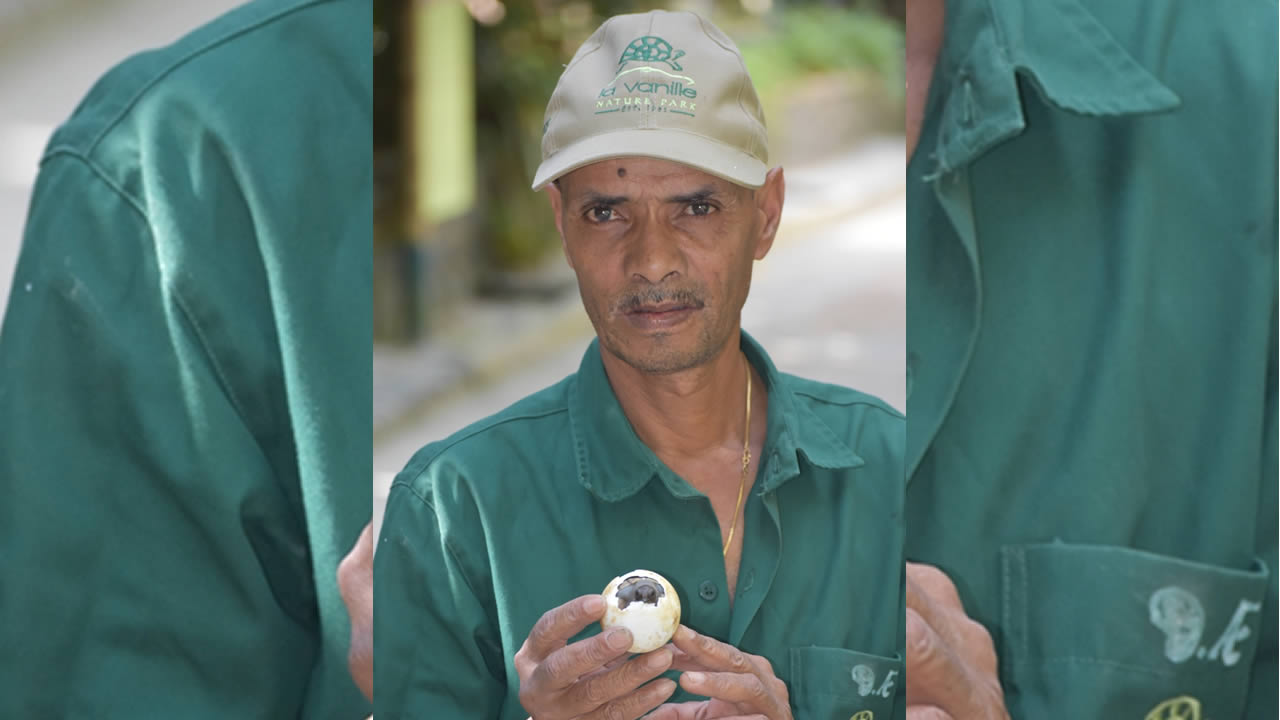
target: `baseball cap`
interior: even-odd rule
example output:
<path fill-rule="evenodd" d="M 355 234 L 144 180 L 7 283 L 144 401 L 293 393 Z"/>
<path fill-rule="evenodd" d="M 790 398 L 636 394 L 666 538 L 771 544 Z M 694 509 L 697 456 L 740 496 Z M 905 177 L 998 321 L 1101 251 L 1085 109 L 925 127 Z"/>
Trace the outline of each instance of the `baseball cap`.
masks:
<path fill-rule="evenodd" d="M 761 187 L 767 172 L 767 133 L 763 111 L 740 53 L 732 41 L 709 22 L 692 12 L 655 11 L 609 18 L 581 46 L 561 76 L 546 109 L 541 147 L 543 157 L 532 184 L 535 190 L 577 168 L 605 159 L 624 156 L 647 156 L 683 163 L 743 186 Z"/>

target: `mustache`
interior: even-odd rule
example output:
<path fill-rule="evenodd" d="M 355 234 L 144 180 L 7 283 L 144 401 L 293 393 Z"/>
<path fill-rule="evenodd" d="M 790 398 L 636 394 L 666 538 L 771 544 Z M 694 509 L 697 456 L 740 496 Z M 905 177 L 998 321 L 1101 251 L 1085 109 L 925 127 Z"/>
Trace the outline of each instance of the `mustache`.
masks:
<path fill-rule="evenodd" d="M 626 293 L 618 298 L 614 306 L 615 312 L 624 313 L 634 312 L 644 306 L 672 303 L 695 308 L 702 308 L 705 304 L 701 292 L 693 288 L 651 288 L 641 291 L 634 291 Z"/>

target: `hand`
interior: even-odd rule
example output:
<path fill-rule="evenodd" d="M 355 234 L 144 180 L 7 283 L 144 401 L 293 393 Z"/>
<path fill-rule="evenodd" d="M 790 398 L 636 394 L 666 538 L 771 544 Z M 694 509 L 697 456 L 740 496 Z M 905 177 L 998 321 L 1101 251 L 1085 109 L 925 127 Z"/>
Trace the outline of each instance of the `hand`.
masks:
<path fill-rule="evenodd" d="M 373 690 L 373 546 L 371 525 L 366 525 L 353 548 L 339 563 L 337 574 L 339 589 L 351 620 L 351 640 L 348 655 L 348 667 L 354 681 L 363 694 L 372 702 Z"/>
<path fill-rule="evenodd" d="M 966 615 L 954 584 L 941 570 L 929 565 L 906 563 L 906 668 L 907 704 L 906 715 L 908 720 L 1008 720 L 998 673 L 998 662 L 991 636 L 984 627 Z"/>
<path fill-rule="evenodd" d="M 519 700 L 533 720 L 634 720 L 661 704 L 674 693 L 676 684 L 668 679 L 647 682 L 669 669 L 673 654 L 666 647 L 624 660 L 633 639 L 629 631 L 619 628 L 567 645 L 569 639 L 605 614 L 605 601 L 599 594 L 579 597 L 545 613 L 532 629 L 513 660 L 520 682 Z"/>
<path fill-rule="evenodd" d="M 678 654 L 673 661 L 673 668 L 684 671 L 679 683 L 688 692 L 709 698 L 709 700 L 665 705 L 649 716 L 649 720 L 710 720 L 714 718 L 732 718 L 736 720 L 792 720 L 787 686 L 775 673 L 770 662 L 764 657 L 746 653 L 733 646 L 700 634 L 682 625 L 672 640 Z"/>

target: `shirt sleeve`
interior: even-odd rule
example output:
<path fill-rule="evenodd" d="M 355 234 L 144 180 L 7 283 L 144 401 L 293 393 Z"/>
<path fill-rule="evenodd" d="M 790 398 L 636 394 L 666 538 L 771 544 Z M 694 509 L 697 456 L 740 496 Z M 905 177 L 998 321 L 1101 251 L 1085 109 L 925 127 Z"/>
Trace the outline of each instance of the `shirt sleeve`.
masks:
<path fill-rule="evenodd" d="M 166 262 L 175 244 L 216 237 L 217 229 L 170 224 L 173 230 L 157 231 L 139 202 L 121 192 L 96 165 L 72 152 L 47 158 L 36 186 L 0 342 L 0 605 L 0 640 L 10 672 L 0 673 L 0 717 L 185 718 L 298 718 L 318 649 L 315 589 L 297 488 L 271 459 L 281 453 L 248 427 L 233 383 L 264 368 L 239 368 L 235 374 L 209 352 L 202 326 L 194 322 Z M 233 329 L 254 326 L 254 308 L 247 308 Z"/>
<path fill-rule="evenodd" d="M 412 484 L 396 481 L 391 489 L 375 560 L 375 716 L 381 720 L 428 717 L 442 720 L 499 718 L 507 691 L 505 664 L 493 608 L 493 596 L 488 572 L 480 566 L 485 556 L 480 546 L 462 539 L 468 528 L 479 530 L 465 511 L 442 512 Z"/>

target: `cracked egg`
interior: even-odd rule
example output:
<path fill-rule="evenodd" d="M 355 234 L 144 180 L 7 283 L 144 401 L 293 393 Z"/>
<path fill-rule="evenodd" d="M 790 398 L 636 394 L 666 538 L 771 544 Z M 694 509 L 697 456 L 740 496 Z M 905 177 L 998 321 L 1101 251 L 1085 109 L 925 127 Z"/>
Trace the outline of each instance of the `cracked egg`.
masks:
<path fill-rule="evenodd" d="M 638 569 L 614 578 L 602 592 L 606 602 L 606 612 L 600 623 L 604 631 L 617 627 L 625 627 L 632 633 L 633 642 L 629 653 L 642 653 L 654 650 L 669 642 L 679 625 L 681 612 L 679 597 L 672 585 L 662 575 L 646 570 Z"/>

